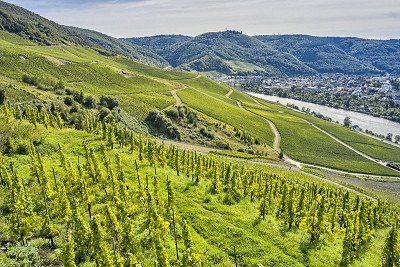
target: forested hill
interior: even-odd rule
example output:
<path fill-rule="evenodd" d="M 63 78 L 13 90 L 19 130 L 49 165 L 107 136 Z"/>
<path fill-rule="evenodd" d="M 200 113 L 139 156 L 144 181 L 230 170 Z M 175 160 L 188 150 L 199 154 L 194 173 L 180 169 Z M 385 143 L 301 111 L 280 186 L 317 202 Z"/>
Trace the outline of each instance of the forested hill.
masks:
<path fill-rule="evenodd" d="M 53 45 L 58 44 L 75 45 L 79 45 L 91 47 L 105 54 L 121 54 L 144 63 L 160 66 L 164 66 L 168 63 L 157 55 L 151 52 L 147 49 L 101 33 L 89 30 L 79 28 L 60 25 L 23 8 L 1 1 L 0 2 L 0 30 L 4 30 L 9 32 L 14 33 L 43 45 Z"/>
<path fill-rule="evenodd" d="M 400 40 L 376 40 L 347 37 L 319 37 L 303 35 L 265 35 L 255 37 L 265 43 L 270 45 L 279 50 L 290 53 L 309 66 L 321 73 L 329 73 L 336 72 L 362 74 L 378 72 L 385 72 L 395 74 L 400 74 Z"/>
<path fill-rule="evenodd" d="M 357 38 L 339 37 L 320 37 L 301 35 L 265 35 L 252 37 L 235 31 L 225 31 L 227 32 L 208 33 L 195 37 L 181 36 L 177 35 L 171 36 L 160 36 L 126 39 L 132 43 L 145 47 L 167 60 L 172 66 L 184 69 L 190 69 L 200 71 L 213 71 L 228 74 L 260 73 L 271 74 L 283 74 L 290 75 L 324 73 L 365 74 L 392 73 L 390 74 L 400 74 L 400 40 L 370 40 Z"/>
<path fill-rule="evenodd" d="M 172 66 L 187 70 L 193 70 L 205 72 L 211 71 L 228 74 L 257 72 L 269 75 L 304 75 L 315 74 L 316 72 L 292 55 L 288 53 L 279 51 L 255 38 L 235 31 L 227 31 L 223 32 L 218 32 L 206 33 L 195 37 L 179 36 L 157 36 L 153 37 L 126 39 L 132 43 L 143 46 L 158 54 L 168 61 Z"/>

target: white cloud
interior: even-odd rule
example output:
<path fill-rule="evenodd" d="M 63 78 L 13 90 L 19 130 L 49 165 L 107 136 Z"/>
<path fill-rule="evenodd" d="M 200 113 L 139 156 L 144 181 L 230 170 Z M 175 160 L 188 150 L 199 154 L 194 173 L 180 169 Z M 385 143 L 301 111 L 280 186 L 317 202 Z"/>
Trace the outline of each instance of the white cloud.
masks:
<path fill-rule="evenodd" d="M 174 33 L 194 35 L 209 31 L 219 31 L 227 28 L 241 30 L 248 34 L 276 34 L 299 33 L 330 36 L 356 36 L 372 38 L 398 38 L 400 34 L 400 5 L 397 0 L 382 0 L 378 1 L 368 0 L 251 0 L 244 1 L 240 0 L 184 0 L 126 0 L 56 1 L 65 3 L 60 5 L 54 4 L 54 1 L 46 0 L 33 1 L 25 0 L 14 0 L 43 15 L 60 23 L 93 29 L 118 37 L 125 37 Z"/>

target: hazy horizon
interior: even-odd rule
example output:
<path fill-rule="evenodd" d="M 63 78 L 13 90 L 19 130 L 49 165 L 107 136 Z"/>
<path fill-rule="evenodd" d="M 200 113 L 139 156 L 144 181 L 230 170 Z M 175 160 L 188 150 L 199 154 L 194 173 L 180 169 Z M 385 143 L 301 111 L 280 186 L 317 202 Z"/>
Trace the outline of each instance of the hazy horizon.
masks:
<path fill-rule="evenodd" d="M 226 1 L 201 0 L 194 0 L 189 3 L 177 0 L 88 0 L 84 1 L 72 0 L 68 1 L 54 0 L 8 0 L 7 2 L 23 7 L 60 24 L 95 30 L 116 37 L 140 37 L 171 34 L 194 36 L 208 32 L 223 31 L 227 29 L 241 31 L 249 35 L 290 35 L 297 34 L 319 36 L 355 37 L 373 39 L 400 39 L 400 6 L 396 0 L 383 0 L 379 2 L 367 0 L 358 0 L 349 2 L 345 0 L 319 0 L 315 1 L 309 0 L 294 1 L 284 0 L 249 0 L 245 2 L 237 0 Z"/>

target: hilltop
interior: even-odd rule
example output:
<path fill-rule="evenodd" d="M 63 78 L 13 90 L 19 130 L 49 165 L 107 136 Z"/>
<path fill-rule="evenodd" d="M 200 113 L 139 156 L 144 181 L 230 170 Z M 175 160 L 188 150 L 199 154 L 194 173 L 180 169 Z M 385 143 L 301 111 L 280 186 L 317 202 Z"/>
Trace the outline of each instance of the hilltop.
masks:
<path fill-rule="evenodd" d="M 281 52 L 255 38 L 233 31 L 227 31 L 221 32 L 206 33 L 192 38 L 185 36 L 161 36 L 132 39 L 126 39 L 132 43 L 143 46 L 158 54 L 164 58 L 174 67 L 178 67 L 182 69 L 199 71 L 204 72 L 218 72 L 227 74 L 261 73 L 268 75 L 309 75 L 317 73 L 289 53 Z M 167 42 L 173 38 L 174 42 Z"/>
<path fill-rule="evenodd" d="M 142 47 L 127 43 L 123 41 L 95 31 L 73 27 L 60 25 L 23 8 L 1 1 L 0 2 L 0 29 L 17 34 L 22 37 L 26 38 L 40 44 L 49 46 L 58 44 L 71 45 L 77 45 L 86 46 L 98 49 L 100 51 L 117 54 L 122 54 L 130 58 L 149 64 L 160 66 L 165 66 L 167 63 L 159 56 Z"/>
<path fill-rule="evenodd" d="M 374 40 L 346 37 L 321 37 L 302 35 L 271 35 L 249 36 L 239 32 L 231 31 L 207 33 L 195 37 L 183 36 L 160 36 L 125 39 L 130 42 L 147 48 L 162 57 L 175 67 L 207 72 L 212 71 L 227 74 L 247 74 L 280 75 L 310 75 L 318 73 L 371 74 L 387 73 L 399 74 L 400 50 L 400 40 Z"/>

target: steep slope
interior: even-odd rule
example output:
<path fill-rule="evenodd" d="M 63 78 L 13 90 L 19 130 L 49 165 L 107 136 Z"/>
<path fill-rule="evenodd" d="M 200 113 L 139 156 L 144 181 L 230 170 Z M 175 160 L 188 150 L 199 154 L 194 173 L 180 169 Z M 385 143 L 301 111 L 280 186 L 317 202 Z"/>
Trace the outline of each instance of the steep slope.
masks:
<path fill-rule="evenodd" d="M 34 13 L 20 7 L 0 1 L 0 29 L 17 34 L 23 37 L 43 45 L 65 44 L 66 45 L 80 45 L 87 46 L 101 50 L 108 50 L 113 53 L 120 54 L 145 63 L 161 66 L 168 64 L 161 57 L 142 47 L 94 31 L 60 25 L 44 18 Z M 106 55 L 107 51 L 103 51 Z"/>
<path fill-rule="evenodd" d="M 132 43 L 143 45 L 165 58 L 172 66 L 190 70 L 205 71 L 214 71 L 227 74 L 239 74 L 255 72 L 262 73 L 269 75 L 302 75 L 315 74 L 316 72 L 297 59 L 297 58 L 287 53 L 283 53 L 269 46 L 254 38 L 235 31 L 225 31 L 202 34 L 193 38 L 183 37 L 176 39 L 169 43 L 165 40 L 171 40 L 172 36 L 159 36 L 152 39 L 148 38 L 130 39 Z"/>
<path fill-rule="evenodd" d="M 381 73 L 386 72 L 396 74 L 400 73 L 400 40 L 370 40 L 358 38 L 336 37 L 319 37 L 303 35 L 265 35 L 255 37 L 278 50 L 290 53 L 294 55 L 311 67 L 323 73 L 327 73 L 338 72 L 352 74 Z"/>

